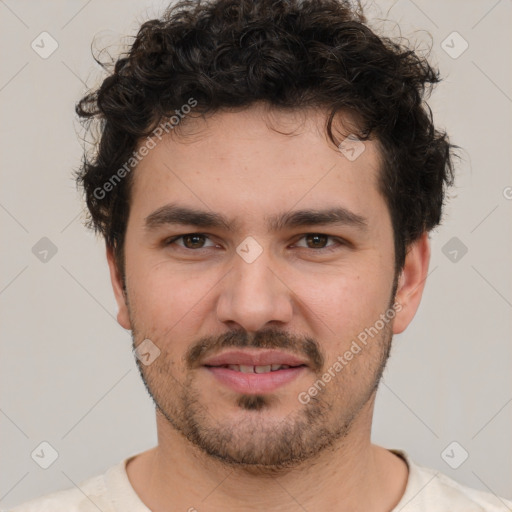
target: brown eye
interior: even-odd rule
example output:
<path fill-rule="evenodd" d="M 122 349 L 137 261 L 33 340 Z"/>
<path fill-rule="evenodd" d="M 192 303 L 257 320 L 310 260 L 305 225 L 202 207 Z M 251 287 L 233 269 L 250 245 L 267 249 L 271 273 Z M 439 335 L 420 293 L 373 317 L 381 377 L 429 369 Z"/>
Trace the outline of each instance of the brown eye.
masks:
<path fill-rule="evenodd" d="M 320 233 L 309 233 L 304 235 L 300 238 L 298 242 L 305 241 L 305 244 L 301 244 L 297 243 L 295 244 L 297 247 L 316 250 L 317 252 L 324 251 L 329 251 L 334 250 L 344 243 L 342 240 L 329 235 L 324 234 Z M 330 238 L 334 243 L 327 244 Z"/>
<path fill-rule="evenodd" d="M 166 241 L 164 245 L 169 246 L 176 245 L 185 249 L 196 250 L 215 246 L 215 244 L 209 240 L 209 236 L 199 233 L 190 233 L 183 235 L 174 237 Z M 206 241 L 210 241 L 210 245 L 205 245 Z"/>
<path fill-rule="evenodd" d="M 327 235 L 319 234 L 309 234 L 305 236 L 309 248 L 317 249 L 325 247 L 329 238 Z"/>
<path fill-rule="evenodd" d="M 183 243 L 186 248 L 193 249 L 201 248 L 204 243 L 206 237 L 204 235 L 198 234 L 191 234 L 189 235 L 184 235 L 183 238 Z"/>

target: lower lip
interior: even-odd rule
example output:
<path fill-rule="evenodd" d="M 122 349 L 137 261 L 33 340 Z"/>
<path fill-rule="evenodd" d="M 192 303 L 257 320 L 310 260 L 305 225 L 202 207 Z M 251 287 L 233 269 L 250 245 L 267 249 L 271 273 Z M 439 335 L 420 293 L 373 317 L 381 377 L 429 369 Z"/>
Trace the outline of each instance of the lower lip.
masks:
<path fill-rule="evenodd" d="M 216 377 L 221 382 L 237 392 L 247 394 L 253 394 L 270 393 L 295 379 L 308 369 L 304 366 L 290 368 L 258 374 L 254 373 L 244 373 L 227 368 L 221 367 L 204 367 Z"/>

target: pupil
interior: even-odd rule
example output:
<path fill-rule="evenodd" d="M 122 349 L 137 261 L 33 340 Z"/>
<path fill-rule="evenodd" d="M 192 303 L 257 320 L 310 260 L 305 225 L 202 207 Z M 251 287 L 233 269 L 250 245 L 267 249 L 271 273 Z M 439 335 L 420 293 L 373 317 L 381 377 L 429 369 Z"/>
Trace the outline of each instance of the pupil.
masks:
<path fill-rule="evenodd" d="M 326 242 L 326 236 L 324 235 L 312 234 L 314 235 L 308 235 L 308 241 L 314 240 L 313 245 L 318 246 L 318 240 L 321 239 L 320 244 L 323 247 L 325 244 L 321 242 Z"/>
<path fill-rule="evenodd" d="M 188 242 L 187 241 L 195 240 L 189 244 L 195 247 L 198 245 L 201 245 L 201 235 L 188 235 L 185 239 L 186 245 L 190 245 L 186 243 Z M 196 241 L 199 239 L 199 242 Z"/>

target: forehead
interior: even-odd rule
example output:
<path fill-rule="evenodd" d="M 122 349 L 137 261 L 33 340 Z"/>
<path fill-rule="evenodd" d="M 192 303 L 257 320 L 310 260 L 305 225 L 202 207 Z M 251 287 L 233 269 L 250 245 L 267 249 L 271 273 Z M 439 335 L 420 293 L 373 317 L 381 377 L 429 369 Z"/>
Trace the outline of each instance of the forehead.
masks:
<path fill-rule="evenodd" d="M 359 142 L 356 151 L 361 153 L 352 159 L 353 153 L 344 153 L 328 139 L 325 128 L 326 112 L 316 109 L 297 111 L 271 110 L 258 106 L 236 112 L 220 111 L 206 117 L 189 117 L 179 126 L 177 131 L 163 137 L 138 165 L 134 172 L 131 198 L 132 208 L 140 215 L 146 216 L 168 203 L 178 200 L 205 210 L 223 211 L 229 216 L 266 214 L 297 206 L 320 209 L 328 201 L 330 205 L 339 200 L 341 206 L 354 211 L 368 208 L 371 203 L 382 199 L 378 191 L 377 180 L 380 163 L 377 141 Z M 333 123 L 333 132 L 341 142 L 356 129 L 353 118 L 346 116 Z"/>

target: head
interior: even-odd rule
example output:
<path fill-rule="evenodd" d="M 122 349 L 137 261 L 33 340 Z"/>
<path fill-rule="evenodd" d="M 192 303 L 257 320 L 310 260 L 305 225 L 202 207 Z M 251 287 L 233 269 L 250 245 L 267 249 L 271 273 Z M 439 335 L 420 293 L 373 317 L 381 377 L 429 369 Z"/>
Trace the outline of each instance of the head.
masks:
<path fill-rule="evenodd" d="M 392 334 L 405 330 L 419 305 L 429 259 L 428 232 L 440 223 L 446 186 L 452 183 L 452 148 L 445 133 L 436 130 L 424 96 L 439 77 L 427 61 L 411 50 L 372 32 L 359 8 L 336 0 L 220 0 L 209 2 L 182 2 L 169 9 L 161 19 L 145 22 L 131 46 L 99 88 L 82 99 L 76 108 L 80 117 L 99 126 L 100 137 L 95 155 L 85 157 L 77 178 L 85 192 L 91 226 L 104 236 L 121 326 L 131 330 L 135 347 L 150 347 L 154 357 L 137 360 L 143 379 L 157 407 L 160 423 L 182 434 L 192 445 L 226 463 L 246 467 L 271 468 L 298 465 L 358 429 L 368 433 L 375 391 L 389 354 Z M 272 389 L 247 390 L 231 386 L 210 364 L 213 358 L 235 348 L 253 356 L 274 350 L 293 358 L 297 366 L 288 381 Z"/>

